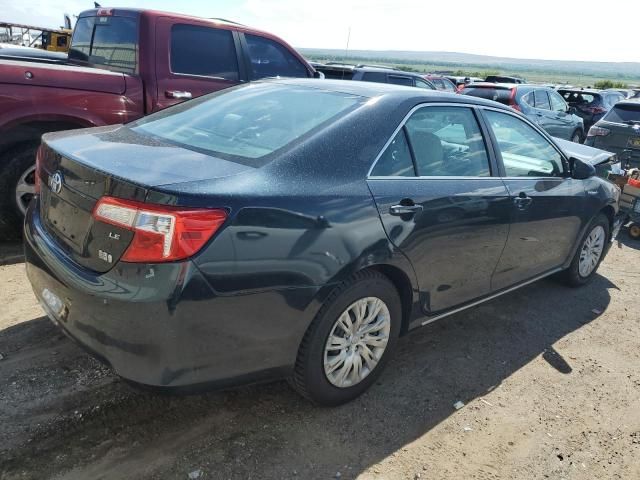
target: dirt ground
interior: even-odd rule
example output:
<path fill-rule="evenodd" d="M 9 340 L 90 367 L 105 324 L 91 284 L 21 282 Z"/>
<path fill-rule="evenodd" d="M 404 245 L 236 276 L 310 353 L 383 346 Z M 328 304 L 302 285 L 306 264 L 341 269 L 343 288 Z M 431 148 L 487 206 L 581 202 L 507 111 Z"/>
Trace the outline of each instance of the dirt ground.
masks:
<path fill-rule="evenodd" d="M 298 397 L 284 382 L 188 397 L 169 396 L 135 390 L 68 340 L 43 315 L 32 294 L 15 246 L 0 245 L 0 348 L 0 478 L 5 479 L 174 479 L 334 479 L 635 479 L 640 475 L 640 243 L 625 239 L 614 246 L 594 282 L 586 288 L 572 290 L 548 279 L 428 326 L 401 339 L 397 354 L 376 386 L 355 402 L 333 409 L 315 407 Z M 465 404 L 458 411 L 453 406 L 458 400 Z"/>

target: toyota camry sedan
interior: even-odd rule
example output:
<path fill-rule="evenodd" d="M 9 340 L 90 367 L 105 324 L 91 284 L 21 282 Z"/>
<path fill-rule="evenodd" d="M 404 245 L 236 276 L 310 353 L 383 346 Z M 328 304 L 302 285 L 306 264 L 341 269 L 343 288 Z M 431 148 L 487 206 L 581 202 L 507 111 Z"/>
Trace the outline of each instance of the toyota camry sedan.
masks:
<path fill-rule="evenodd" d="M 336 405 L 353 399 L 372 385 L 392 355 L 399 336 L 421 326 L 551 274 L 560 274 L 570 286 L 584 285 L 592 279 L 609 246 L 618 197 L 618 188 L 595 176 L 593 166 L 579 158 L 570 158 L 546 133 L 507 106 L 478 98 L 383 84 L 309 80 L 260 81 L 196 99 L 128 124 L 44 135 L 37 162 L 38 193 L 29 208 L 25 226 L 27 273 L 36 295 L 53 323 L 122 376 L 136 383 L 180 390 L 286 378 L 302 395 L 320 404 Z"/>

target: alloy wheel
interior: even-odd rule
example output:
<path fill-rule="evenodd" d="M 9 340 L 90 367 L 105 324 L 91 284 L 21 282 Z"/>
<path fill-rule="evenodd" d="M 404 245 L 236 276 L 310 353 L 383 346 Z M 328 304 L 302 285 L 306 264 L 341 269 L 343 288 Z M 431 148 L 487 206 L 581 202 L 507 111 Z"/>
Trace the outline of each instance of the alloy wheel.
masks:
<path fill-rule="evenodd" d="M 35 166 L 29 166 L 19 178 L 16 184 L 15 193 L 15 200 L 18 208 L 22 215 L 25 215 L 28 206 L 35 193 Z"/>
<path fill-rule="evenodd" d="M 343 388 L 351 387 L 358 384 L 373 371 L 382 357 L 388 344 L 391 327 L 391 321 L 389 309 L 383 301 L 376 297 L 365 297 L 351 304 L 338 318 L 334 324 L 326 341 L 324 353 L 324 372 L 329 382 L 336 387 Z"/>
<path fill-rule="evenodd" d="M 591 231 L 585 240 L 582 246 L 578 267 L 580 275 L 583 277 L 588 277 L 595 269 L 602 255 L 606 239 L 605 238 L 605 229 L 600 225 L 596 225 Z"/>

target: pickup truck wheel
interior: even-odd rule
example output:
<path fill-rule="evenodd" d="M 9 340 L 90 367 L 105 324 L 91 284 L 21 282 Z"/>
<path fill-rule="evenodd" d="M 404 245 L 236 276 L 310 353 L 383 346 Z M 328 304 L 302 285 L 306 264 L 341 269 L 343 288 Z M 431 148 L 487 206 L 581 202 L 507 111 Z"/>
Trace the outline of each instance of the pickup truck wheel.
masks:
<path fill-rule="evenodd" d="M 19 238 L 21 233 L 21 225 L 28 205 L 35 193 L 35 159 L 38 143 L 27 143 L 14 148 L 4 153 L 0 158 L 0 239 L 8 240 Z"/>
<path fill-rule="evenodd" d="M 395 287 L 385 276 L 373 271 L 367 271 L 356 274 L 336 288 L 327 299 L 305 334 L 298 352 L 298 356 L 290 383 L 300 394 L 318 404 L 329 406 L 336 406 L 356 398 L 375 382 L 394 350 L 400 331 L 402 310 L 400 297 Z"/>

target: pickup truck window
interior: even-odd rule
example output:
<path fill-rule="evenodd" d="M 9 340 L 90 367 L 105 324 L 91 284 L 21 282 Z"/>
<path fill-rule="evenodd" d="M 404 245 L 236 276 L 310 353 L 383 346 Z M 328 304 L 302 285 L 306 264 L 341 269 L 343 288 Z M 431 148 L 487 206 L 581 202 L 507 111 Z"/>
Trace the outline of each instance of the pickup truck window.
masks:
<path fill-rule="evenodd" d="M 83 17 L 78 19 L 74 31 L 68 57 L 71 61 L 113 71 L 128 73 L 135 73 L 137 69 L 138 30 L 136 18 L 101 16 L 99 17 Z"/>
<path fill-rule="evenodd" d="M 235 81 L 239 80 L 239 73 L 236 52 L 232 32 L 228 30 L 180 24 L 175 24 L 171 30 L 171 49 L 170 53 L 171 69 L 172 73 L 181 74 L 203 76 L 218 78 Z"/>
<path fill-rule="evenodd" d="M 252 80 L 268 77 L 308 77 L 309 73 L 303 64 L 283 46 L 278 43 L 266 38 L 249 34 L 245 34 L 245 38 L 247 43 L 252 69 Z"/>

